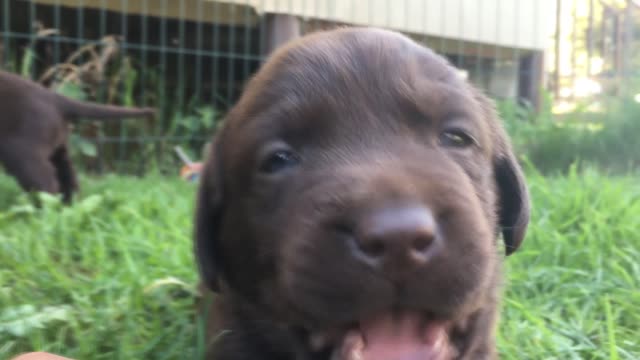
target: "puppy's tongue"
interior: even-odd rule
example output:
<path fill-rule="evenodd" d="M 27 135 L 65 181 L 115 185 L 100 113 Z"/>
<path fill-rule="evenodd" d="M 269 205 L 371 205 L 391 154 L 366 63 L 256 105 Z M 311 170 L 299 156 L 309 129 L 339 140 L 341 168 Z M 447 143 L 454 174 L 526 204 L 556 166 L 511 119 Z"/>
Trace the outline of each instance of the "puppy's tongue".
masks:
<path fill-rule="evenodd" d="M 444 324 L 436 321 L 427 321 L 422 315 L 415 313 L 392 314 L 388 313 L 361 322 L 359 329 L 353 330 L 346 335 L 343 343 L 340 360 L 439 360 L 447 358 L 446 334 Z"/>

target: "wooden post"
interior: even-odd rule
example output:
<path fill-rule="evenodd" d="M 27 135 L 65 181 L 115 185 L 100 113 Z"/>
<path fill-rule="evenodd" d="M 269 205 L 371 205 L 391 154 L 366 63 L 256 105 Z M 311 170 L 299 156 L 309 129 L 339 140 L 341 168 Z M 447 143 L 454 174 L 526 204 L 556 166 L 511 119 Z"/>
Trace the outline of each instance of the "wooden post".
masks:
<path fill-rule="evenodd" d="M 627 0 L 625 9 L 621 51 L 621 89 L 622 95 L 626 95 L 627 89 L 626 82 L 625 80 L 629 78 L 631 61 L 629 60 L 632 55 L 633 31 L 633 20 L 632 18 L 633 4 L 631 0 Z"/>
<path fill-rule="evenodd" d="M 571 35 L 571 89 L 572 87 L 571 95 L 571 99 L 575 99 L 575 87 L 577 76 L 577 70 L 576 72 L 577 64 L 576 54 L 577 38 L 577 6 L 576 1 L 572 2 L 571 20 L 572 24 Z"/>
<path fill-rule="evenodd" d="M 554 81 L 554 92 L 555 98 L 559 98 L 560 82 L 560 56 L 561 46 L 560 42 L 561 38 L 561 14 L 562 16 L 561 7 L 561 0 L 556 0 L 556 19 L 555 46 L 554 50 L 555 54 L 554 64 L 555 62 Z"/>
<path fill-rule="evenodd" d="M 297 38 L 301 35 L 301 28 L 299 19 L 293 15 L 283 14 L 266 14 L 266 25 L 265 29 L 266 33 L 266 44 L 263 55 L 267 55 L 277 48 L 290 40 Z"/>
<path fill-rule="evenodd" d="M 591 77 L 592 71 L 593 44 L 593 37 L 594 15 L 594 0 L 590 0 L 589 3 L 588 17 L 587 40 L 587 69 L 586 74 L 588 78 Z"/>
<path fill-rule="evenodd" d="M 615 31 L 614 53 L 615 75 L 615 84 L 616 82 L 615 93 L 617 96 L 621 95 L 622 69 L 623 60 L 622 57 L 623 35 L 623 23 L 621 19 L 620 13 L 615 13 L 614 17 Z"/>
<path fill-rule="evenodd" d="M 519 86 L 518 93 L 518 97 L 522 99 L 526 99 L 537 113 L 541 110 L 541 91 L 543 86 L 544 74 L 544 51 L 538 50 L 530 53 L 521 57 L 519 67 L 520 69 L 518 82 Z"/>
<path fill-rule="evenodd" d="M 601 56 L 604 62 L 608 61 L 609 52 L 609 48 L 607 43 L 608 29 L 609 10 L 605 7 L 603 7 L 601 15 L 601 26 L 600 30 L 601 34 L 600 36 L 601 46 Z"/>

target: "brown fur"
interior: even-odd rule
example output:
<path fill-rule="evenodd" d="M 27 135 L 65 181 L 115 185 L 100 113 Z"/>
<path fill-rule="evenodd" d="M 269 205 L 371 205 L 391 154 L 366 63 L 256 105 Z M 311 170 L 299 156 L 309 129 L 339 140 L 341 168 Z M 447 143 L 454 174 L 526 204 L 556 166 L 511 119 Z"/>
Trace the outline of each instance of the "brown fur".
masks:
<path fill-rule="evenodd" d="M 309 333 L 351 322 L 390 307 L 425 311 L 452 324 L 448 334 L 456 359 L 495 359 L 494 328 L 499 297 L 501 264 L 497 239 L 502 231 L 507 255 L 515 251 L 523 240 L 529 217 L 528 191 L 508 140 L 489 100 L 457 75 L 453 68 L 441 57 L 397 33 L 374 29 L 344 29 L 314 34 L 295 41 L 276 52 L 250 82 L 236 106 L 230 111 L 207 160 L 198 195 L 195 234 L 195 251 L 203 281 L 216 295 L 209 338 L 217 337 L 210 354 L 217 360 L 265 359 L 328 360 L 329 352 L 310 348 Z M 372 225 L 370 213 L 410 207 L 409 203 L 432 212 L 436 222 L 438 246 L 428 261 L 410 268 L 399 262 L 395 268 L 379 268 L 360 261 L 348 243 L 361 243 Z M 288 146 L 299 159 L 275 172 L 260 170 L 273 146 Z M 453 148 L 442 135 L 451 125 L 469 132 L 477 143 Z"/>
<path fill-rule="evenodd" d="M 80 118 L 106 119 L 132 117 L 152 117 L 156 111 L 149 108 L 131 108 L 94 104 L 72 100 L 55 93 L 37 84 L 10 73 L 0 71 L 0 162 L 9 174 L 15 177 L 22 188 L 27 192 L 37 191 L 53 193 L 62 193 L 64 202 L 69 203 L 72 198 L 72 193 L 78 189 L 78 185 L 74 169 L 70 160 L 68 147 L 69 121 Z"/>

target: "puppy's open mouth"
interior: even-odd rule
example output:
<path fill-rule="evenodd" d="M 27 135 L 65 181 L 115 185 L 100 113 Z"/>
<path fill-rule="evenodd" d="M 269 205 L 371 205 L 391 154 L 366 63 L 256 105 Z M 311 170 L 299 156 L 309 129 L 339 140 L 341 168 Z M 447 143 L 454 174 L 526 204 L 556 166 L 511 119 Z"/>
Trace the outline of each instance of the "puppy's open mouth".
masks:
<path fill-rule="evenodd" d="M 310 338 L 311 347 L 316 350 L 330 346 L 332 350 L 331 360 L 445 360 L 452 359 L 455 355 L 450 343 L 448 334 L 450 325 L 449 323 L 418 312 L 408 311 L 401 312 L 390 312 L 381 314 L 368 318 L 339 331 L 319 332 L 311 333 Z"/>

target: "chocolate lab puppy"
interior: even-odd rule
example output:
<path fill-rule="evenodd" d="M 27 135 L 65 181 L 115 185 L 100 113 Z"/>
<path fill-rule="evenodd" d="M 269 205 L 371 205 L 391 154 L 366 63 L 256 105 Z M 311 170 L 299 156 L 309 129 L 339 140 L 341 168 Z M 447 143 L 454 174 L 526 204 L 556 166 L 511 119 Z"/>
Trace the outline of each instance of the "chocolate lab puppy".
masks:
<path fill-rule="evenodd" d="M 78 189 L 76 175 L 70 160 L 67 141 L 69 134 L 68 121 L 81 118 L 105 119 L 131 117 L 152 117 L 156 111 L 148 108 L 128 108 L 87 103 L 69 99 L 53 92 L 37 84 L 10 73 L 0 71 L 0 162 L 8 173 L 16 178 L 20 186 L 27 192 L 37 191 L 62 194 L 64 203 L 71 202 L 73 192 Z"/>
<path fill-rule="evenodd" d="M 494 334 L 500 288 L 501 258 L 498 238 L 502 235 L 508 256 L 521 245 L 529 219 L 529 198 L 523 177 L 491 102 L 459 76 L 444 59 L 399 33 L 369 28 L 351 28 L 318 33 L 297 40 L 275 52 L 249 84 L 236 106 L 230 111 L 207 160 L 197 199 L 195 238 L 195 253 L 204 283 L 217 294 L 211 316 L 211 358 L 218 360 L 306 360 L 497 359 Z"/>

